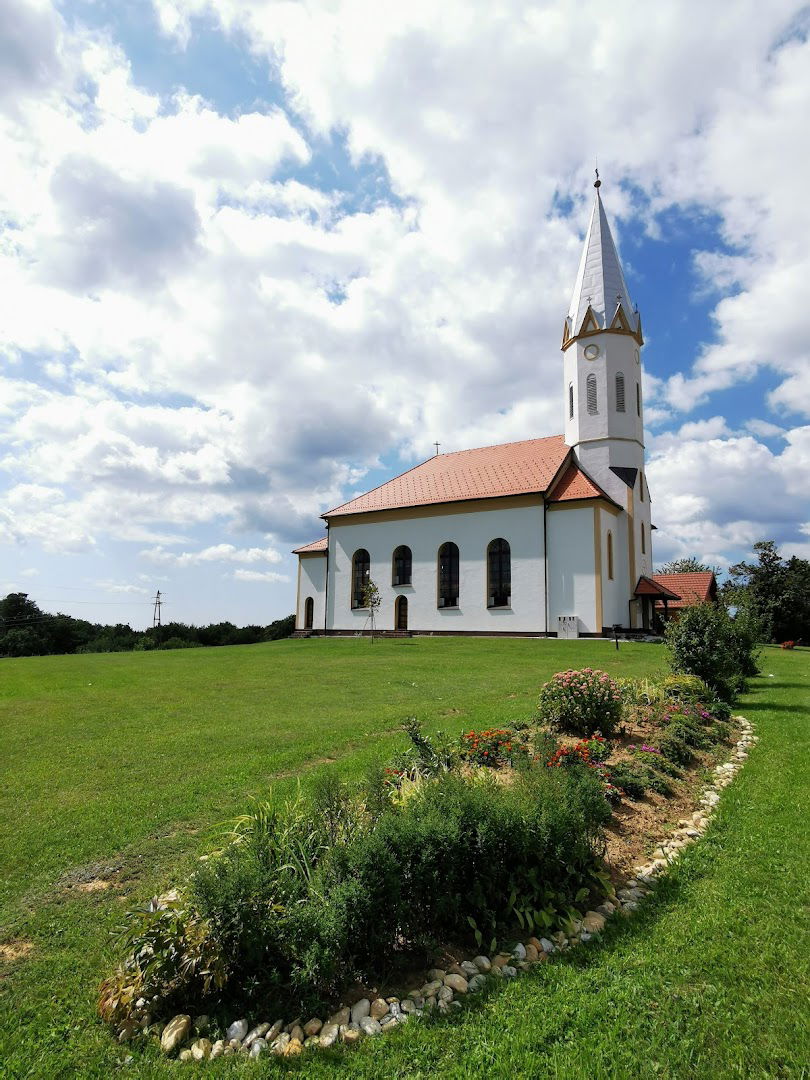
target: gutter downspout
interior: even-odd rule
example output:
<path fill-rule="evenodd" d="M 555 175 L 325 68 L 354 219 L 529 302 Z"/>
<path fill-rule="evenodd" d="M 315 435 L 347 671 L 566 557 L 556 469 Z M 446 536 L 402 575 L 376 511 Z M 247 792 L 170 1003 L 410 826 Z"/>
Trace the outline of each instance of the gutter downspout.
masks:
<path fill-rule="evenodd" d="M 543 530 L 544 552 L 544 596 L 545 618 L 545 636 L 548 637 L 548 615 L 549 609 L 548 586 L 548 562 L 547 539 L 547 502 L 544 493 L 543 498 Z"/>

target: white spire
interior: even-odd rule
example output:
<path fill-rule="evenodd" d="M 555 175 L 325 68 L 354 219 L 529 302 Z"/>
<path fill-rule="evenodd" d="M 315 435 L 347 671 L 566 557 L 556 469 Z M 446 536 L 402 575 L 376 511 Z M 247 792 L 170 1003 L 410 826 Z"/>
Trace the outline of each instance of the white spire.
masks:
<path fill-rule="evenodd" d="M 599 328 L 604 329 L 611 326 L 620 302 L 632 332 L 638 330 L 638 317 L 634 311 L 598 188 L 602 185 L 597 173 L 595 198 L 568 315 L 568 333 L 572 338 L 578 334 L 589 305 L 593 312 Z"/>

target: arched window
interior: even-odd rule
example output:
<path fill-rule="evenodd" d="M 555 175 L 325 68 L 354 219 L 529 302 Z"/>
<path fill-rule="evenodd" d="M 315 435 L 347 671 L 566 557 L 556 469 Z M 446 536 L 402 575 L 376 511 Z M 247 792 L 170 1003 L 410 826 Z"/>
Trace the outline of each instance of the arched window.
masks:
<path fill-rule="evenodd" d="M 612 532 L 608 531 L 607 536 L 607 571 L 609 581 L 614 579 L 613 539 Z"/>
<path fill-rule="evenodd" d="M 636 386 L 636 394 L 637 414 L 640 418 L 641 412 L 640 386 L 640 385 L 637 381 Z"/>
<path fill-rule="evenodd" d="M 411 549 L 407 546 L 402 545 L 396 548 L 393 554 L 392 567 L 392 585 L 397 586 L 410 585 L 412 574 L 412 554 Z"/>
<path fill-rule="evenodd" d="M 626 412 L 625 401 L 625 379 L 622 372 L 617 373 L 615 378 L 616 398 L 616 410 L 619 412 Z"/>
<path fill-rule="evenodd" d="M 353 555 L 352 566 L 351 608 L 364 608 L 364 591 L 370 579 L 370 560 L 369 553 L 364 549 L 358 549 Z"/>
<path fill-rule="evenodd" d="M 509 543 L 501 537 L 490 542 L 487 551 L 488 574 L 487 607 L 508 607 L 511 602 L 511 555 Z"/>
<path fill-rule="evenodd" d="M 438 607 L 457 607 L 459 598 L 459 551 L 457 545 L 452 542 L 446 542 L 440 548 L 438 554 Z"/>
<path fill-rule="evenodd" d="M 598 414 L 598 406 L 596 376 L 593 374 L 589 374 L 586 380 L 586 394 L 587 410 L 589 414 L 594 415 Z"/>
<path fill-rule="evenodd" d="M 641 524 L 641 553 L 644 554 L 646 553 L 646 547 L 645 526 L 643 522 Z"/>
<path fill-rule="evenodd" d="M 568 390 L 569 412 L 569 419 L 573 419 L 574 415 L 574 390 L 573 383 L 570 383 Z"/>
<path fill-rule="evenodd" d="M 314 601 L 312 597 L 307 597 L 305 601 L 304 612 L 304 628 L 308 630 L 313 629 L 314 615 Z"/>

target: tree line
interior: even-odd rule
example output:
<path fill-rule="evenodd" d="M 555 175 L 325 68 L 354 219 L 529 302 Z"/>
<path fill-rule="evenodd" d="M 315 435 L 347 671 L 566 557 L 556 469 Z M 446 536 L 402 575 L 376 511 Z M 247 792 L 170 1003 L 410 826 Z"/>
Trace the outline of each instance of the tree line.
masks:
<path fill-rule="evenodd" d="M 720 589 L 720 597 L 725 606 L 756 620 L 759 628 L 759 640 L 780 643 L 787 641 L 810 643 L 810 561 L 794 556 L 787 559 L 782 557 L 775 542 L 770 539 L 753 544 L 754 562 L 742 561 L 729 567 Z M 671 561 L 658 569 L 659 573 L 713 572 L 718 575 L 719 569 L 702 563 L 693 557 Z"/>
<path fill-rule="evenodd" d="M 251 644 L 289 637 L 294 629 L 295 615 L 276 620 L 267 626 L 253 625 L 239 627 L 227 621 L 199 627 L 174 621 L 138 632 L 125 623 L 110 625 L 94 623 L 67 615 L 46 613 L 25 593 L 10 593 L 0 601 L 0 656 L 9 657 L 61 654 L 136 651 L 212 646 Z"/>

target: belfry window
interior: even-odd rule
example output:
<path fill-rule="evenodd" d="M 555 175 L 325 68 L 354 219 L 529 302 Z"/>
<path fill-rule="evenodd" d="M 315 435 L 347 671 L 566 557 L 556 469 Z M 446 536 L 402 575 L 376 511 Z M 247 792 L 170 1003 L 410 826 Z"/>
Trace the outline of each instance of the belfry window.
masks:
<path fill-rule="evenodd" d="M 367 549 L 358 549 L 353 555 L 352 566 L 351 608 L 356 609 L 365 607 L 364 591 L 370 580 L 370 557 Z"/>
<path fill-rule="evenodd" d="M 608 531 L 607 536 L 607 571 L 609 580 L 614 580 L 613 550 L 613 539 L 612 532 Z"/>
<path fill-rule="evenodd" d="M 646 547 L 645 526 L 643 522 L 641 524 L 641 553 L 644 554 L 646 553 Z"/>
<path fill-rule="evenodd" d="M 640 386 L 640 385 L 637 381 L 636 386 L 636 394 L 637 414 L 640 418 L 641 412 Z"/>
<path fill-rule="evenodd" d="M 395 586 L 411 585 L 412 569 L 412 553 L 410 547 L 402 545 L 396 548 L 393 554 L 392 567 L 392 585 Z"/>
<path fill-rule="evenodd" d="M 643 472 L 639 471 L 639 501 L 642 502 L 644 501 L 644 479 Z"/>
<path fill-rule="evenodd" d="M 452 542 L 446 542 L 439 548 L 437 564 L 438 588 L 437 604 L 439 608 L 457 607 L 459 598 L 459 550 L 456 544 Z"/>
<path fill-rule="evenodd" d="M 569 419 L 573 419 L 574 415 L 574 390 L 573 383 L 570 383 L 568 390 L 569 415 Z"/>
<path fill-rule="evenodd" d="M 616 410 L 619 412 L 626 412 L 625 401 L 625 379 L 623 373 L 617 373 L 615 378 L 616 398 Z"/>
<path fill-rule="evenodd" d="M 586 394 L 587 410 L 589 414 L 594 415 L 598 414 L 598 406 L 596 376 L 593 374 L 589 374 L 586 380 Z"/>
<path fill-rule="evenodd" d="M 487 551 L 488 574 L 487 607 L 508 607 L 511 602 L 511 553 L 509 543 L 501 537 L 490 542 Z"/>

